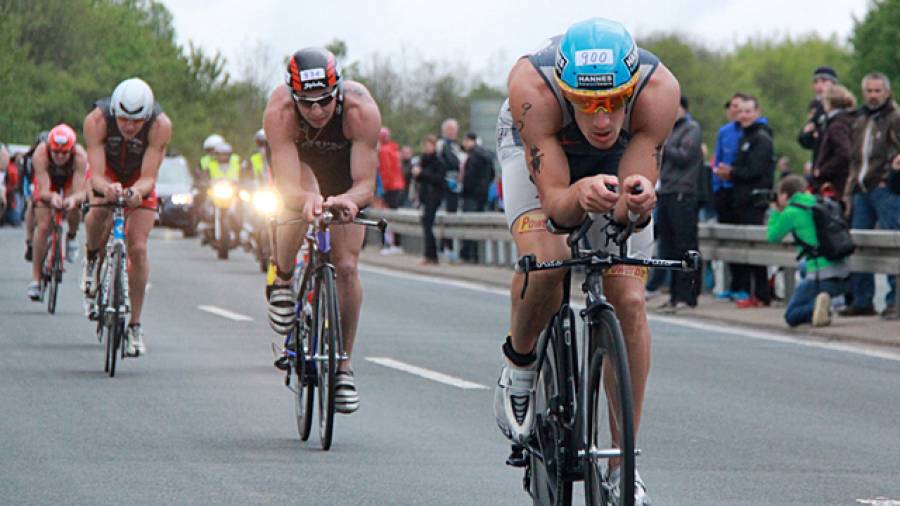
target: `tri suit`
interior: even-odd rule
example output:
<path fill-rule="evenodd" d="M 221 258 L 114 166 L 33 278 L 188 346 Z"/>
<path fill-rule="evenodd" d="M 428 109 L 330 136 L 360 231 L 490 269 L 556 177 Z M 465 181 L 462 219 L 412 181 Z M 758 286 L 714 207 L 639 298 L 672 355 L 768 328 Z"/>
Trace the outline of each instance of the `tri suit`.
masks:
<path fill-rule="evenodd" d="M 542 78 L 545 84 L 553 93 L 562 113 L 562 127 L 556 135 L 568 161 L 571 184 L 581 179 L 600 174 L 616 175 L 621 158 L 631 138 L 631 117 L 634 105 L 661 61 L 655 55 L 643 49 L 639 49 L 640 76 L 634 93 L 625 110 L 625 119 L 619 136 L 614 145 L 607 149 L 598 149 L 588 142 L 575 121 L 573 106 L 564 99 L 554 77 L 556 56 L 561 34 L 550 39 L 536 52 L 525 56 Z M 536 219 L 543 219 L 542 215 L 529 213 L 542 209 L 538 193 L 527 168 L 523 144 L 518 130 L 515 125 L 508 98 L 501 108 L 497 124 L 498 159 L 501 165 L 506 220 L 511 230 L 516 221 L 524 215 L 528 214 L 519 224 L 520 232 L 534 229 Z M 652 226 L 648 226 L 634 234 L 629 241 L 630 254 L 649 257 L 652 252 Z M 592 247 L 597 248 L 613 246 L 600 232 L 607 221 L 599 218 L 592 230 Z"/>
<path fill-rule="evenodd" d="M 94 106 L 103 113 L 107 128 L 104 146 L 106 163 L 104 175 L 113 181 L 121 183 L 123 187 L 130 187 L 140 178 L 143 159 L 149 143 L 148 139 L 150 130 L 158 117 L 163 112 L 159 103 L 155 102 L 151 117 L 147 120 L 134 138 L 126 140 L 117 126 L 116 120 L 110 110 L 110 97 L 96 101 Z M 155 186 L 149 194 L 145 196 L 139 208 L 157 210 L 158 202 Z M 94 190 L 94 195 L 103 196 Z"/>
<path fill-rule="evenodd" d="M 337 102 L 334 113 L 327 124 L 320 129 L 314 128 L 304 119 L 295 106 L 294 111 L 297 116 L 300 127 L 295 143 L 300 161 L 309 166 L 318 182 L 320 193 L 325 198 L 345 193 L 351 188 L 353 183 L 350 164 L 352 142 L 345 137 L 343 131 L 343 115 L 344 109 L 343 90 L 339 90 Z"/>
<path fill-rule="evenodd" d="M 45 151 L 48 162 L 47 170 L 50 181 L 50 192 L 57 192 L 62 190 L 64 196 L 68 196 L 71 191 L 74 178 L 76 154 L 76 150 L 73 149 L 67 162 L 61 165 L 55 164 L 52 157 L 47 142 L 41 145 Z M 35 178 L 33 198 L 37 204 L 43 206 L 45 205 L 40 199 L 41 192 L 45 189 L 40 188 L 38 181 Z"/>

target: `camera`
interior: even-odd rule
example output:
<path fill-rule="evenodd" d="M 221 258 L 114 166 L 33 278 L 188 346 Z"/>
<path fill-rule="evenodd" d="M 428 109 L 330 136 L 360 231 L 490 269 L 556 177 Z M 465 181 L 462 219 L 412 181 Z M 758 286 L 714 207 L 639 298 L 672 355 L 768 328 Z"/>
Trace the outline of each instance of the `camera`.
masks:
<path fill-rule="evenodd" d="M 753 207 L 766 207 L 777 200 L 777 194 L 775 190 L 771 189 L 756 189 L 751 191 L 752 203 Z"/>

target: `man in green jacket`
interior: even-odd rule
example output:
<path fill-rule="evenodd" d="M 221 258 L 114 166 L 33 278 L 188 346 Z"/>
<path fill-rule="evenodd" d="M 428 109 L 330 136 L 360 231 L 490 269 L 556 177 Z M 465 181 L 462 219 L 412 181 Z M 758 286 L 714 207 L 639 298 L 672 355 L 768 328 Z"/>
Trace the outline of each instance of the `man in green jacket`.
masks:
<path fill-rule="evenodd" d="M 831 296 L 842 294 L 844 290 L 845 279 L 850 273 L 844 261 L 830 261 L 823 257 L 806 257 L 805 262 L 806 276 L 795 289 L 786 308 L 785 321 L 792 327 L 805 323 L 810 323 L 814 326 L 825 326 L 831 323 Z M 777 197 L 770 215 L 767 227 L 767 241 L 778 244 L 788 233 L 793 233 L 796 239 L 815 248 L 819 245 L 811 207 L 816 203 L 816 197 L 805 191 L 807 184 L 802 177 L 795 175 L 785 176 L 779 183 Z M 790 204 L 796 204 L 805 208 L 798 207 Z M 798 250 L 802 252 L 802 247 L 798 246 Z"/>

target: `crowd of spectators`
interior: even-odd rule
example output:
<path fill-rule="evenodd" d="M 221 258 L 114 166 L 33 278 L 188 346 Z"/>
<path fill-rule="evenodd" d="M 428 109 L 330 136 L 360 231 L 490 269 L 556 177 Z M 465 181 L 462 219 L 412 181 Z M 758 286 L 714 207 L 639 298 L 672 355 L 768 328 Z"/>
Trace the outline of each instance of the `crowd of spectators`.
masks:
<path fill-rule="evenodd" d="M 836 220 L 853 229 L 900 230 L 900 113 L 891 93 L 890 80 L 878 71 L 867 74 L 861 82 L 862 107 L 857 108 L 854 94 L 840 83 L 836 71 L 824 65 L 813 72 L 812 86 L 815 97 L 808 106 L 808 118 L 796 141 L 811 154 L 802 176 L 793 174 L 787 157 L 776 158 L 772 132 L 757 98 L 738 91 L 725 105 L 727 122 L 719 128 L 714 156 L 710 159 L 713 212 L 720 223 L 767 226 L 769 242 L 778 242 L 790 234 L 802 245 L 799 269 L 803 276 L 787 304 L 785 319 L 790 326 L 802 324 L 829 325 L 833 306 L 842 306 L 840 316 L 875 315 L 873 273 L 849 273 L 845 258 L 825 258 L 819 247 L 827 238 L 814 218 L 814 212 L 823 212 L 829 202 L 834 202 Z M 659 255 L 675 258 L 697 245 L 697 220 L 694 213 L 710 214 L 695 197 L 703 186 L 700 128 L 691 118 L 683 98 L 681 112 L 663 150 L 655 225 Z M 721 278 L 728 280 L 714 296 L 745 309 L 770 305 L 775 295 L 773 270 L 761 265 L 725 264 Z M 696 305 L 697 279 L 689 290 L 684 279 L 672 275 L 669 299 L 659 309 L 669 312 Z M 889 275 L 883 318 L 896 318 L 896 278 Z M 655 295 L 661 276 L 651 276 L 647 295 Z M 692 175 L 699 172 L 701 183 Z"/>

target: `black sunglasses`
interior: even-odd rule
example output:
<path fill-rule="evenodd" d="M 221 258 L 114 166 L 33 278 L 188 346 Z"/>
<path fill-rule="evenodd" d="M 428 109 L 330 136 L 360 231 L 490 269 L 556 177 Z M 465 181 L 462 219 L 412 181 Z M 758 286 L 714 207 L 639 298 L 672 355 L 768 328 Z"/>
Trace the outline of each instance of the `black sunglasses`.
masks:
<path fill-rule="evenodd" d="M 294 91 L 291 92 L 292 98 L 298 106 L 306 108 L 312 108 L 313 105 L 318 105 L 323 108 L 326 107 L 335 99 L 338 89 L 336 86 L 331 92 L 325 95 L 313 98 L 301 96 Z"/>

